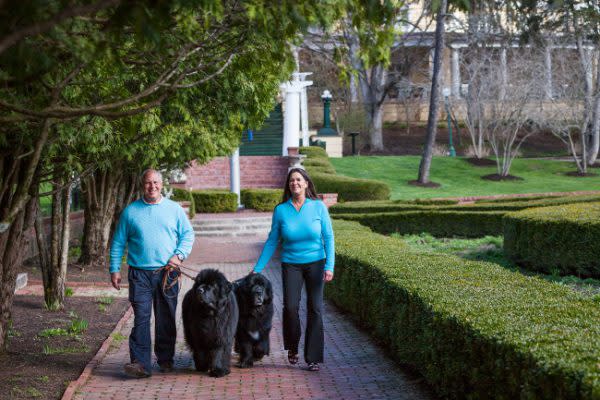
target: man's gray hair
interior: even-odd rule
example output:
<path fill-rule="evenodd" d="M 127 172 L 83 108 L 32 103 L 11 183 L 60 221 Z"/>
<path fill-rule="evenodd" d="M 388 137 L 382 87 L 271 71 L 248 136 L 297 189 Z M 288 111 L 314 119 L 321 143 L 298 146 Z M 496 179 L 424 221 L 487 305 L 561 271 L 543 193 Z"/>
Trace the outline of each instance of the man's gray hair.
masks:
<path fill-rule="evenodd" d="M 140 178 L 140 181 L 143 187 L 144 183 L 144 179 L 146 175 L 150 173 L 154 173 L 158 175 L 161 181 L 163 181 L 163 177 L 161 172 L 151 168 L 150 168 L 143 171 Z"/>

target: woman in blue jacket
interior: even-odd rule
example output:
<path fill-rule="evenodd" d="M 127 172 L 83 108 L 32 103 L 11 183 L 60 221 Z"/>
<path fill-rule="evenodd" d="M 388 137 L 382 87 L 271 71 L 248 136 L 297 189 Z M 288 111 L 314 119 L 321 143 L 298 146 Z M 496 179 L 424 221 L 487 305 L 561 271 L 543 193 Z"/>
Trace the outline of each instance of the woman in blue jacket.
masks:
<path fill-rule="evenodd" d="M 299 316 L 299 308 L 302 286 L 306 284 L 307 300 L 307 320 L 305 336 L 304 357 L 310 371 L 319 371 L 319 363 L 323 363 L 324 341 L 322 313 L 324 282 L 332 281 L 333 277 L 335 252 L 333 231 L 327 207 L 318 197 L 313 183 L 304 169 L 296 168 L 290 170 L 287 176 L 282 202 L 276 206 L 273 213 L 271 231 L 253 271 L 257 273 L 261 272 L 272 256 L 281 241 L 282 246 L 281 251 L 283 291 L 284 302 L 283 313 L 283 324 L 284 346 L 288 353 L 288 361 L 292 364 L 298 364 L 298 349 L 301 332 Z"/>

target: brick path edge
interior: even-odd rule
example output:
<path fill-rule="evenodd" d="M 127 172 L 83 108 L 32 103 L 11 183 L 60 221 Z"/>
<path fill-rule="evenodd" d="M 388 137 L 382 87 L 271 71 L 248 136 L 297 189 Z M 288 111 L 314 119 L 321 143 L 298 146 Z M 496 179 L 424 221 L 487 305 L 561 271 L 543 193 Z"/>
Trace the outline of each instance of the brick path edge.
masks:
<path fill-rule="evenodd" d="M 87 364 L 78 379 L 71 382 L 63 394 L 61 400 L 71 400 L 78 389 L 85 384 L 90 376 L 92 371 L 102 360 L 106 355 L 111 345 L 114 340 L 113 335 L 121 330 L 124 324 L 129 320 L 133 313 L 133 309 L 130 305 L 128 309 L 117 323 L 115 327 L 110 333 L 101 346 L 93 358 Z"/>

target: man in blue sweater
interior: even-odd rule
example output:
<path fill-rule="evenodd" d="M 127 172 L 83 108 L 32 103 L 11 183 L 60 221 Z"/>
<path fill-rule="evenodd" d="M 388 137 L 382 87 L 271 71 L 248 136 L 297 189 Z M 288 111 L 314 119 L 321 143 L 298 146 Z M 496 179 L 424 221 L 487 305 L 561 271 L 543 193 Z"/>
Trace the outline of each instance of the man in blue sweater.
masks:
<path fill-rule="evenodd" d="M 130 354 L 131 362 L 125 365 L 125 373 L 129 376 L 137 378 L 149 377 L 151 373 L 151 344 L 150 325 L 152 308 L 154 307 L 155 325 L 155 344 L 154 349 L 161 372 L 168 372 L 172 370 L 176 339 L 176 324 L 175 320 L 179 283 L 163 292 L 162 282 L 165 270 L 161 268 L 167 265 L 179 266 L 191 251 L 194 240 L 194 232 L 183 208 L 175 202 L 161 196 L 162 184 L 162 176 L 158 171 L 149 169 L 142 174 L 143 197 L 132 203 L 121 214 L 112 242 L 110 254 L 110 273 L 112 285 L 119 291 L 121 280 L 120 266 L 126 245 L 127 247 L 127 262 L 129 266 L 128 280 L 129 284 L 129 298 L 134 311 L 134 324 L 129 339 Z"/>

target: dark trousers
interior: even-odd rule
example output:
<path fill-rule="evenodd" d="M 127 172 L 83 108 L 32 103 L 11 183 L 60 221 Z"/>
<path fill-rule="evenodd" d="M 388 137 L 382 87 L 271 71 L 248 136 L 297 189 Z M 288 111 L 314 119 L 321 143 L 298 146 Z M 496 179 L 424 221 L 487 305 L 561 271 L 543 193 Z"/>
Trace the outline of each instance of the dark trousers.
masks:
<path fill-rule="evenodd" d="M 283 325 L 284 345 L 285 349 L 297 353 L 301 334 L 301 329 L 299 315 L 299 304 L 303 285 L 306 285 L 307 301 L 307 320 L 305 336 L 304 357 L 307 363 L 323 363 L 324 342 L 323 323 L 322 315 L 323 311 L 323 295 L 324 283 L 323 279 L 325 259 L 313 263 L 303 264 L 282 263 L 282 274 L 284 305 L 283 310 Z"/>
<path fill-rule="evenodd" d="M 129 298 L 134 311 L 134 324 L 129 339 L 130 357 L 132 362 L 136 361 L 142 364 L 148 373 L 152 372 L 151 355 L 151 338 L 150 329 L 152 308 L 154 308 L 155 324 L 155 341 L 154 350 L 159 364 L 173 360 L 176 340 L 176 319 L 177 295 L 179 291 L 179 283 L 163 293 L 162 281 L 165 270 L 156 273 L 152 270 L 144 270 L 130 267 L 128 275 L 129 287 Z"/>

